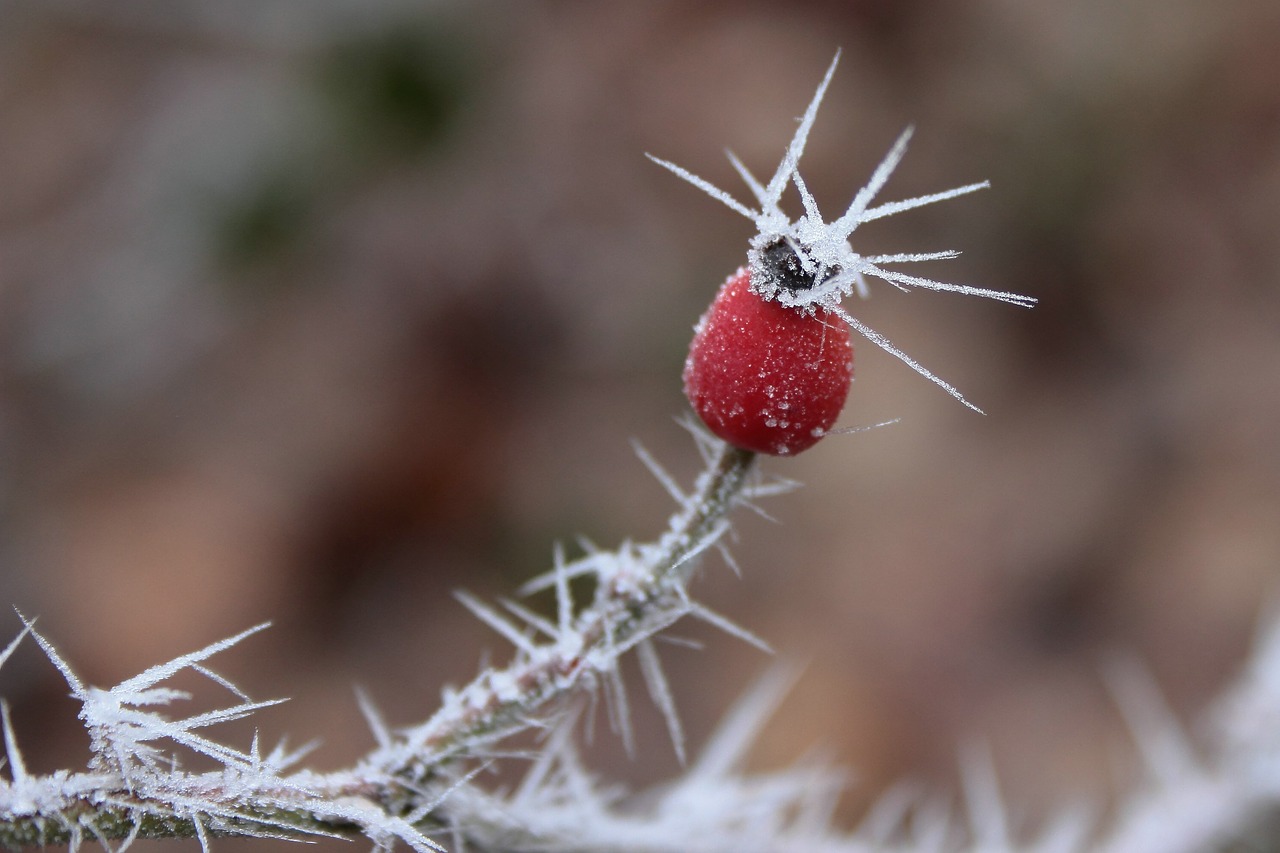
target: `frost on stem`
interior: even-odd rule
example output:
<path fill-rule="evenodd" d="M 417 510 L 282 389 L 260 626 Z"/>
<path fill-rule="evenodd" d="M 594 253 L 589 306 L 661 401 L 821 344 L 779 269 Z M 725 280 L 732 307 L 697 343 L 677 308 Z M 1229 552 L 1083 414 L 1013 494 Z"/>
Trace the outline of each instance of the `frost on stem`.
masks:
<path fill-rule="evenodd" d="M 762 184 L 731 152 L 728 157 L 759 205 L 753 209 L 684 168 L 650 155 L 651 159 L 749 219 L 757 227 L 748 250 L 752 289 L 761 297 L 811 314 L 821 307 L 840 316 L 850 327 L 936 384 L 969 408 L 982 411 L 951 386 L 848 311 L 841 302 L 855 292 L 868 297 L 867 276 L 878 278 L 903 291 L 916 288 L 983 297 L 1024 307 L 1033 306 L 1037 300 L 1023 295 L 934 280 L 890 269 L 891 265 L 949 259 L 958 256 L 957 250 L 865 256 L 854 250 L 849 239 L 860 224 L 986 188 L 985 181 L 922 196 L 873 206 L 874 201 L 903 157 L 912 132 L 911 127 L 904 131 L 841 216 L 826 223 L 798 168 L 813 122 L 839 60 L 837 53 L 806 110 L 784 155 L 768 184 Z M 804 213 L 792 220 L 780 207 L 783 193 L 792 183 L 799 193 Z"/>
<path fill-rule="evenodd" d="M 628 739 L 626 702 L 617 666 L 622 655 L 637 648 L 651 697 L 666 718 L 677 755 L 684 759 L 682 731 L 652 637 L 683 617 L 690 615 L 763 647 L 757 638 L 691 598 L 686 586 L 702 554 L 723 544 L 731 509 L 785 489 L 785 481 L 763 482 L 753 472 L 753 455 L 698 434 L 706 468 L 687 494 L 646 453 L 641 456 L 678 501 L 667 530 L 654 543 L 626 543 L 611 553 L 594 549 L 569 562 L 557 548 L 551 573 L 530 583 L 525 590 L 555 589 L 556 613 L 549 619 L 512 600 L 493 606 L 461 593 L 462 604 L 513 644 L 516 655 L 505 668 L 486 668 L 467 687 L 446 692 L 438 711 L 422 723 L 397 732 L 388 728 L 366 697 L 360 699 L 377 746 L 351 769 L 327 775 L 289 769 L 304 751 L 289 753 L 282 746 L 263 756 L 256 738 L 248 749 L 229 746 L 204 734 L 209 727 L 245 717 L 282 700 L 257 701 L 206 665 L 207 660 L 266 627 L 262 625 L 149 669 L 108 689 L 89 686 L 25 617 L 23 632 L 0 655 L 0 665 L 29 633 L 66 680 L 90 738 L 91 758 L 86 772 L 35 776 L 28 772 L 4 710 L 4 732 L 11 782 L 0 782 L 0 843 L 8 846 L 122 840 L 126 846 L 138 837 L 195 836 L 203 846 L 215 835 L 251 835 L 290 838 L 324 835 L 367 837 L 382 849 L 401 841 L 420 852 L 442 849 L 424 833 L 449 830 L 463 837 L 477 819 L 463 808 L 472 775 L 495 759 L 497 742 L 520 731 L 552 725 L 571 697 L 604 693 L 623 737 Z M 167 713 L 190 696 L 166 683 L 184 670 L 199 673 L 236 698 L 226 708 L 184 716 Z M 588 604 L 574 601 L 569 581 L 587 573 L 596 579 L 595 597 Z M 199 773 L 184 771 L 177 756 L 183 749 L 215 762 L 217 770 Z"/>
<path fill-rule="evenodd" d="M 0 843 L 11 848 L 96 841 L 122 849 L 139 837 L 194 837 L 206 848 L 214 836 L 365 838 L 382 850 L 402 843 L 421 853 L 443 849 L 429 834 L 472 851 L 706 851 L 742 853 L 943 853 L 947 851 L 1036 851 L 1040 853 L 1208 853 L 1245 836 L 1249 828 L 1280 809 L 1280 619 L 1260 639 L 1252 663 L 1212 717 L 1206 744 L 1194 749 L 1140 669 L 1115 668 L 1112 683 L 1146 763 L 1146 779 L 1100 823 L 1090 810 L 1065 809 L 1032 837 L 1011 820 L 988 755 L 976 749 L 964 761 L 964 811 L 905 787 L 887 793 L 852 833 L 836 829 L 832 816 L 843 775 L 812 761 L 767 774 L 744 773 L 741 761 L 790 679 L 782 669 L 767 676 L 726 718 L 708 744 L 685 762 L 682 731 L 653 640 L 660 631 L 688 614 L 758 643 L 757 639 L 691 599 L 686 586 L 698 557 L 723 542 L 729 510 L 788 487 L 786 482 L 762 482 L 751 473 L 752 456 L 702 437 L 707 467 L 689 492 L 642 454 L 678 504 L 669 526 L 656 541 L 605 551 L 589 547 L 585 556 L 569 561 L 558 548 L 550 572 L 526 588 L 555 590 L 555 613 L 546 617 L 513 600 L 491 605 L 463 595 L 464 603 L 514 644 L 515 656 L 507 667 L 487 669 L 465 688 L 452 692 L 429 720 L 399 731 L 389 728 L 367 698 L 360 697 L 376 746 L 353 767 L 325 774 L 294 768 L 303 750 L 232 747 L 206 734 L 209 727 L 269 708 L 208 667 L 210 658 L 262 629 L 262 625 L 145 671 L 106 690 L 88 686 L 30 622 L 0 654 L 0 666 L 30 634 L 79 699 L 94 754 L 86 771 L 31 772 L 2 702 L 0 708 L 9 779 L 0 781 Z M 598 691 L 620 704 L 619 657 L 636 648 L 650 695 L 664 715 L 685 769 L 669 783 L 635 794 L 596 778 L 575 747 L 576 723 Z M 510 790 L 486 790 L 477 779 L 499 755 L 497 740 L 531 726 L 544 734 L 519 785 Z M 191 715 L 170 714 L 187 696 L 166 683 L 184 670 L 199 673 L 235 698 L 225 708 Z M 594 575 L 598 589 L 589 603 L 574 602 L 570 580 Z M 211 772 L 187 772 L 177 760 L 179 748 L 215 762 Z M 614 718 L 626 719 L 625 706 L 615 703 Z"/>
<path fill-rule="evenodd" d="M 472 835 L 485 850 L 628 851 L 768 851 L 775 853 L 829 850 L 831 816 L 844 781 L 841 774 L 812 761 L 773 774 L 747 775 L 741 768 L 748 751 L 792 679 L 784 669 L 775 669 L 754 686 L 725 719 L 709 743 L 678 778 L 627 805 L 616 786 L 602 785 L 591 775 L 574 745 L 572 718 L 554 730 L 517 789 L 509 795 L 492 795 L 472 790 L 463 795 L 471 800 L 466 810 L 482 817 L 473 827 Z"/>
<path fill-rule="evenodd" d="M 720 545 L 729 525 L 727 514 L 737 505 L 774 491 L 776 484 L 755 485 L 751 480 L 752 454 L 697 435 L 707 466 L 688 495 L 645 453 L 642 457 L 679 504 L 665 533 L 653 543 L 626 543 L 612 552 L 588 547 L 585 555 L 568 563 L 557 548 L 553 570 L 525 585 L 525 594 L 551 588 L 556 594 L 556 617 L 553 622 L 512 601 L 501 602 L 502 612 L 463 593 L 459 598 L 474 614 L 515 646 L 515 658 L 505 669 L 485 669 L 468 686 L 446 692 L 440 709 L 427 721 L 409 729 L 370 756 L 369 763 L 383 772 L 425 783 L 445 763 L 482 754 L 493 743 L 528 727 L 555 700 L 577 692 L 604 692 L 614 725 L 629 743 L 627 700 L 617 668 L 620 657 L 639 647 L 649 692 L 666 717 L 678 755 L 682 750 L 681 731 L 655 649 L 648 646 L 650 638 L 688 614 L 761 646 L 759 640 L 690 597 L 686 585 L 701 554 Z M 571 597 L 570 581 L 583 575 L 595 578 L 594 600 L 582 606 Z"/>
<path fill-rule="evenodd" d="M 27 623 L 26 627 L 67 681 L 73 698 L 81 702 L 80 716 L 90 736 L 94 770 L 117 773 L 129 786 L 145 784 L 171 761 L 171 757 L 155 746 L 155 742 L 171 742 L 208 757 L 229 768 L 249 770 L 261 764 L 260 757 L 231 748 L 198 734 L 197 730 L 238 719 L 285 700 L 254 702 L 235 685 L 203 666 L 203 661 L 267 627 L 263 624 L 189 654 L 156 666 L 107 690 L 84 685 L 48 642 Z M 227 708 L 196 715 L 182 720 L 173 720 L 146 708 L 167 705 L 190 698 L 190 694 L 158 685 L 185 669 L 194 669 L 228 690 L 243 701 Z"/>
<path fill-rule="evenodd" d="M 151 668 L 108 689 L 86 685 L 53 646 L 23 617 L 24 629 L 0 656 L 1 665 L 29 633 L 64 678 L 81 707 L 79 715 L 90 737 L 91 759 L 86 772 L 59 771 L 44 777 L 27 771 L 5 708 L 3 721 L 10 782 L 0 781 L 0 843 L 10 848 L 68 843 L 74 851 L 87 839 L 111 849 L 110 841 L 121 841 L 120 851 L 140 837 L 195 837 L 206 850 L 211 837 L 221 835 L 285 838 L 360 834 L 386 849 L 399 840 L 421 853 L 443 849 L 366 796 L 379 782 L 337 773 L 325 778 L 305 771 L 287 772 L 311 747 L 290 751 L 282 743 L 264 756 L 255 737 L 248 749 L 238 749 L 199 733 L 202 729 L 245 717 L 285 700 L 253 701 L 233 683 L 207 667 L 205 660 L 265 628 L 264 624 Z M 240 700 L 227 707 L 178 719 L 162 710 L 192 697 L 186 692 L 165 686 L 166 681 L 187 669 L 201 674 Z M 199 773 L 184 770 L 175 746 L 214 761 L 218 769 Z"/>

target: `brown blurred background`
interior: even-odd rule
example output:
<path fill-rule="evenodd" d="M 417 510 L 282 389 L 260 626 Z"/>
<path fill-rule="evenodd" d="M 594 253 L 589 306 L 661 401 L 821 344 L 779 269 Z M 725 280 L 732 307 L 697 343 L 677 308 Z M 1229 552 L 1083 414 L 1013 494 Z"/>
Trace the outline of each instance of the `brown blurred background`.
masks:
<path fill-rule="evenodd" d="M 906 124 L 918 131 L 885 201 L 990 178 L 991 191 L 867 226 L 855 242 L 866 253 L 962 248 L 966 255 L 921 273 L 1039 297 L 1036 310 L 884 287 L 854 311 L 990 412 L 978 417 L 892 359 L 862 344 L 846 426 L 903 420 L 765 467 L 807 487 L 768 506 L 780 523 L 740 519 L 742 580 L 712 560 L 696 593 L 806 668 L 759 753 L 765 767 L 819 745 L 858 771 L 848 811 L 904 775 L 948 786 L 963 743 L 988 743 L 1017 813 L 1033 821 L 1069 795 L 1099 795 L 1131 778 L 1130 746 L 1098 670 L 1113 652 L 1137 653 L 1189 721 L 1238 666 L 1280 565 L 1280 7 L 1270 0 L 1078 2 L 494 3 L 9 0 L 0 10 L 0 599 L 33 616 L 88 681 L 104 685 L 267 618 L 276 626 L 227 656 L 220 668 L 256 696 L 295 698 L 257 718 L 264 738 L 324 739 L 314 764 L 335 768 L 370 747 L 350 686 L 363 684 L 395 724 L 425 718 L 443 685 L 472 675 L 484 652 L 508 653 L 449 593 L 505 594 L 549 564 L 552 542 L 582 535 L 604 545 L 657 532 L 670 505 L 627 444 L 635 437 L 685 479 L 697 469 L 678 380 L 691 325 L 744 252 L 750 224 L 642 158 L 653 151 L 744 197 L 721 148 L 769 173 L 837 46 L 845 52 L 806 153 L 804 175 L 828 212 L 844 206 Z M 30 646 L 0 676 L 32 767 L 45 771 L 86 757 L 65 686 Z M 704 651 L 672 647 L 664 656 L 695 748 L 736 694 L 771 661 L 734 640 L 690 626 Z M 677 770 L 634 677 L 643 759 L 629 763 L 609 737 L 592 748 L 606 773 L 641 785 Z"/>

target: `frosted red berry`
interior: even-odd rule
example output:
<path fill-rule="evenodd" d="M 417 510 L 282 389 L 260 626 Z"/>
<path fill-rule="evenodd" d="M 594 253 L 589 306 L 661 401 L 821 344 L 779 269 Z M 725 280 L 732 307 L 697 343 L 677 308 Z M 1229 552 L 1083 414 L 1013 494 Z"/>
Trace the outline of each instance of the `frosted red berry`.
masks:
<path fill-rule="evenodd" d="M 718 436 L 742 448 L 773 454 L 793 454 L 812 446 L 834 423 L 847 394 L 852 375 L 851 328 L 976 412 L 982 411 L 954 388 L 845 309 L 840 302 L 854 294 L 869 297 L 868 280 L 879 279 L 902 291 L 917 289 L 959 293 L 1030 307 L 1037 301 L 1031 296 L 939 281 L 898 271 L 894 265 L 955 258 L 955 250 L 867 255 L 854 249 L 850 236 L 864 223 L 977 191 L 988 186 L 985 181 L 897 201 L 875 204 L 876 198 L 904 156 L 912 130 L 903 132 L 843 213 L 828 223 L 798 169 L 819 107 L 837 66 L 834 59 L 801 119 L 779 165 L 767 181 L 759 180 L 730 153 L 731 161 L 756 199 L 753 208 L 680 166 L 657 158 L 651 159 L 754 223 L 756 230 L 747 253 L 750 272 L 740 271 L 726 284 L 699 325 L 685 370 L 685 392 L 708 427 Z M 790 186 L 798 190 L 805 212 L 794 218 L 782 210 L 781 201 Z"/>
<path fill-rule="evenodd" d="M 836 422 L 848 394 L 853 374 L 853 350 L 848 325 L 839 316 L 821 307 L 797 309 L 764 299 L 751 289 L 749 271 L 744 266 L 726 281 L 696 328 L 683 376 L 685 393 L 698 415 L 714 434 L 736 447 L 772 455 L 791 455 L 809 448 L 822 438 Z"/>

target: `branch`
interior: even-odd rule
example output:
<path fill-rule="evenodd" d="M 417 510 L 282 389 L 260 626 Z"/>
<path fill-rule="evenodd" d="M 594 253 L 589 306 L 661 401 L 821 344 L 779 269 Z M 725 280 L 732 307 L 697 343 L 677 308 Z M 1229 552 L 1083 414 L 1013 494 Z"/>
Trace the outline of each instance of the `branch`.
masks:
<path fill-rule="evenodd" d="M 28 632 L 35 638 L 80 702 L 93 753 L 89 768 L 82 773 L 28 774 L 5 711 L 4 728 L 11 782 L 0 781 L 0 843 L 11 848 L 55 844 L 77 846 L 85 840 L 132 842 L 135 838 L 196 837 L 205 848 L 213 836 L 250 836 L 298 839 L 317 836 L 365 837 L 384 849 L 401 840 L 420 852 L 443 850 L 425 834 L 455 825 L 446 801 L 491 756 L 495 743 L 532 726 L 547 727 L 568 699 L 615 682 L 619 658 L 687 614 L 710 620 L 714 614 L 691 599 L 686 588 L 701 555 L 718 544 L 730 526 L 726 517 L 739 504 L 778 490 L 777 484 L 750 484 L 754 455 L 699 436 L 707 465 L 657 541 L 647 544 L 625 543 L 614 552 L 593 551 L 569 564 L 557 550 L 554 570 L 526 586 L 526 590 L 555 589 L 557 617 L 555 624 L 512 602 L 506 605 L 520 623 L 469 597 L 463 602 L 516 645 L 516 654 L 504 669 L 486 669 L 462 690 L 446 691 L 440 709 L 425 722 L 399 733 L 375 730 L 378 746 L 350 770 L 327 774 L 287 771 L 301 753 L 288 754 L 282 747 L 262 757 L 256 740 L 249 750 L 235 749 L 195 731 L 247 715 L 276 702 L 254 702 L 231 682 L 207 669 L 203 661 L 266 626 L 261 626 L 161 665 L 106 690 L 87 686 L 31 622 L 0 656 L 0 665 Z M 169 677 L 191 668 L 235 694 L 236 702 L 225 709 L 176 719 L 160 710 L 190 697 L 162 685 Z M 176 745 L 215 760 L 221 769 L 203 774 L 180 770 L 172 748 Z M 571 598 L 569 579 L 589 574 L 597 580 L 593 602 L 579 610 Z M 656 655 L 648 659 L 650 678 L 661 680 Z M 750 637 L 726 621 L 721 626 Z"/>

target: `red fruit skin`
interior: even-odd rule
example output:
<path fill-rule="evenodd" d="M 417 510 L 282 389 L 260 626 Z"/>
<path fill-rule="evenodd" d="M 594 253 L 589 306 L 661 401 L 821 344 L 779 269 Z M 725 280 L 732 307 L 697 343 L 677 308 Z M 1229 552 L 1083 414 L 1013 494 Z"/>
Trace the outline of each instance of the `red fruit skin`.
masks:
<path fill-rule="evenodd" d="M 793 455 L 811 447 L 835 424 L 846 399 L 853 376 L 853 349 L 849 330 L 842 318 L 820 307 L 814 316 L 765 300 L 750 290 L 749 271 L 745 267 L 729 277 L 698 324 L 683 373 L 685 395 L 710 431 L 725 441 L 742 449 L 773 455 Z"/>

